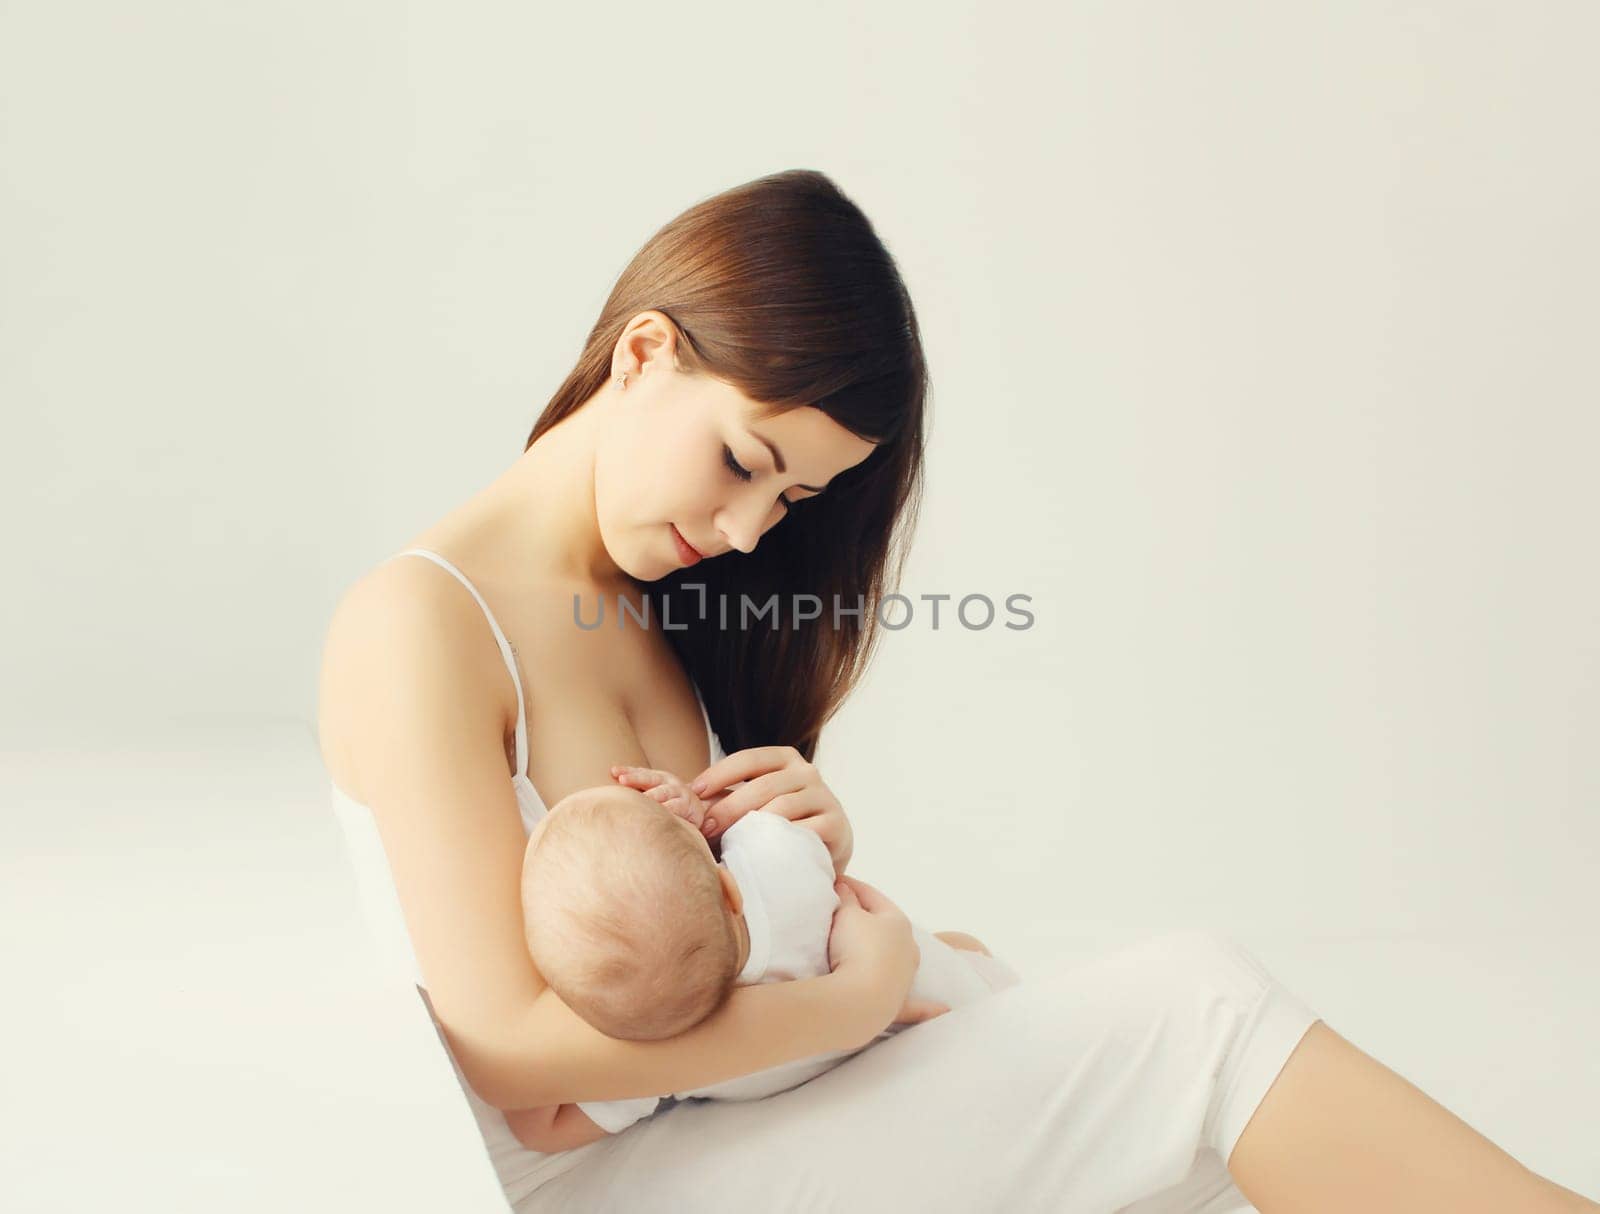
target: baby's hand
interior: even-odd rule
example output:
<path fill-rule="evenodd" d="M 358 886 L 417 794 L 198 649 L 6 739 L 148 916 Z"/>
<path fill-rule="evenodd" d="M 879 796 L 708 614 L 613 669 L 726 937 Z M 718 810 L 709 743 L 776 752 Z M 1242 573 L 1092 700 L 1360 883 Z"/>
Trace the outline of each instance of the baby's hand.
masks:
<path fill-rule="evenodd" d="M 640 791 L 657 801 L 676 815 L 686 819 L 703 833 L 706 829 L 707 804 L 684 782 L 670 772 L 649 768 L 614 765 L 611 769 L 611 775 L 617 782 Z"/>

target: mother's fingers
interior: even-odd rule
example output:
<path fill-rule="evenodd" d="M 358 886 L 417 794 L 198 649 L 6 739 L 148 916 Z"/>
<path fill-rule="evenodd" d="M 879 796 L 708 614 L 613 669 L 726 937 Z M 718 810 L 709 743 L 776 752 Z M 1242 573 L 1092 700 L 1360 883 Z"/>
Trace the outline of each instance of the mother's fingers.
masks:
<path fill-rule="evenodd" d="M 806 783 L 794 769 L 781 769 L 755 778 L 724 794 L 718 801 L 719 819 L 730 824 L 748 812 L 766 806 L 776 798 L 804 788 Z"/>
<path fill-rule="evenodd" d="M 708 766 L 690 784 L 696 793 L 703 796 L 707 791 L 718 791 L 740 781 L 749 780 L 803 760 L 796 748 L 789 746 L 764 746 L 741 749 Z"/>

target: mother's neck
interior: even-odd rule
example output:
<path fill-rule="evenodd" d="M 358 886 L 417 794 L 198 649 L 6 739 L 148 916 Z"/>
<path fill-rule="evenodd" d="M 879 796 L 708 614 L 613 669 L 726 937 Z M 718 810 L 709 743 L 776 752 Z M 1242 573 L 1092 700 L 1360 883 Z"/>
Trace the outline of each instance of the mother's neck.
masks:
<path fill-rule="evenodd" d="M 598 435 L 607 421 L 611 401 L 603 390 L 543 434 L 491 483 L 425 533 L 433 539 L 453 545 L 484 579 L 507 586 L 522 586 L 534 582 L 554 582 L 616 591 L 633 585 L 611 559 L 601 539 L 595 507 L 594 468 Z"/>

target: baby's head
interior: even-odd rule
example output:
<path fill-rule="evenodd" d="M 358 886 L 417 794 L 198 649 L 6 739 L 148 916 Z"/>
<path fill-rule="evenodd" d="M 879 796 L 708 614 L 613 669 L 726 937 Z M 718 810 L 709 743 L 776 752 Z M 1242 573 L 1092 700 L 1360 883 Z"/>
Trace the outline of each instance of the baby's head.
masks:
<path fill-rule="evenodd" d="M 669 1038 L 699 1023 L 726 1000 L 744 963 L 742 899 L 734 878 L 714 859 L 707 841 L 694 825 L 633 788 L 611 785 L 579 790 L 557 802 L 530 835 L 522 867 L 521 890 L 526 939 L 533 962 L 544 980 L 574 1012 L 605 1035 L 631 1041 Z"/>

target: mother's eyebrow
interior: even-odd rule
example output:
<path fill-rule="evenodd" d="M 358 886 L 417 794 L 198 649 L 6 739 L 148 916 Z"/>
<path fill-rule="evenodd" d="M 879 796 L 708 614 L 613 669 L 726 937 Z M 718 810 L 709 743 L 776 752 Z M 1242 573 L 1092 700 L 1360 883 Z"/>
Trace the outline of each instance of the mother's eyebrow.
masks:
<path fill-rule="evenodd" d="M 747 431 L 767 447 L 773 456 L 777 472 L 781 474 L 787 471 L 787 467 L 781 452 L 774 443 L 759 433 L 752 429 Z M 822 486 L 815 486 L 804 484 L 798 484 L 797 487 L 819 493 L 826 489 L 827 483 Z"/>

